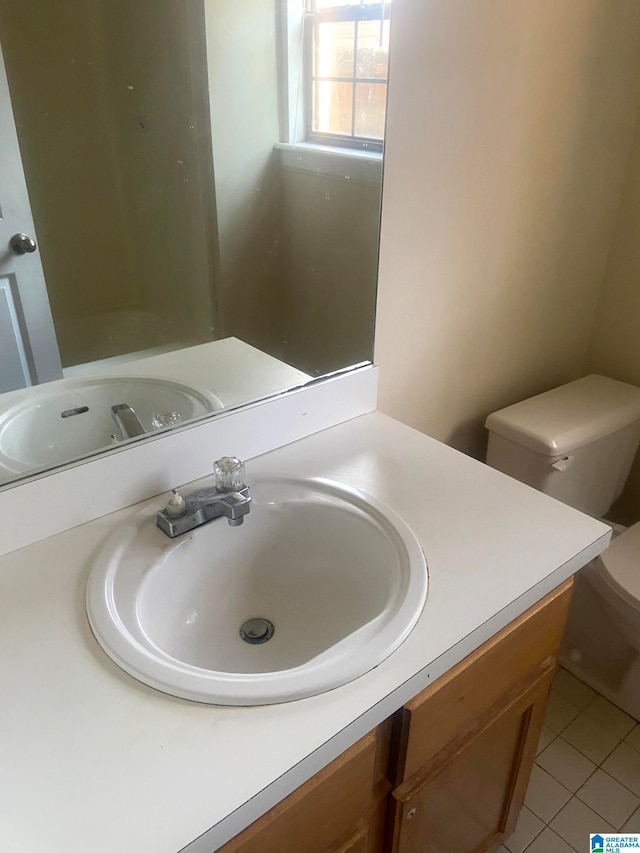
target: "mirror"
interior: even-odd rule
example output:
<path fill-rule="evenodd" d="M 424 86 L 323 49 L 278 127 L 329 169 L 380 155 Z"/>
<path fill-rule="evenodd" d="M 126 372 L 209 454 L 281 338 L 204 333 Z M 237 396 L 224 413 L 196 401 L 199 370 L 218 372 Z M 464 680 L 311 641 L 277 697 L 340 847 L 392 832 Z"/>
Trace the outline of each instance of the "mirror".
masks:
<path fill-rule="evenodd" d="M 0 0 L 0 42 L 7 80 L 0 71 L 0 133 L 3 167 L 0 179 L 0 480 L 1 486 L 117 445 L 295 387 L 329 373 L 372 360 L 390 2 L 347 4 L 330 0 L 135 0 L 67 0 L 62 4 Z"/>

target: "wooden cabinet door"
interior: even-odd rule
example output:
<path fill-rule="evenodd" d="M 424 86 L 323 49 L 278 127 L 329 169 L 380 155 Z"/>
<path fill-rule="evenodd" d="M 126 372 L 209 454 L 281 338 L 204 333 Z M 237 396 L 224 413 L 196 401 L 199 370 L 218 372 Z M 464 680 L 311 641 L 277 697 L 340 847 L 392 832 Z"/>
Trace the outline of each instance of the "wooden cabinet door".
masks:
<path fill-rule="evenodd" d="M 556 657 L 560 645 L 571 597 L 572 581 L 568 581 L 557 588 L 408 703 L 396 717 L 397 761 L 392 773 L 393 785 L 399 785 L 415 773 L 490 709 L 496 706 L 508 690 L 534 673 L 547 658 Z"/>
<path fill-rule="evenodd" d="M 346 841 L 337 846 L 333 846 L 329 853 L 367 853 L 367 843 L 368 829 L 367 824 L 363 821 L 357 826 L 355 830 Z"/>
<path fill-rule="evenodd" d="M 391 728 L 391 721 L 387 721 L 372 731 L 261 818 L 221 848 L 220 853 L 381 853 L 383 842 L 383 828 L 385 799 L 391 786 L 386 778 Z"/>
<path fill-rule="evenodd" d="M 450 743 L 392 793 L 387 849 L 397 853 L 480 853 L 492 847 L 512 831 L 525 794 L 543 719 L 548 691 L 555 668 L 555 661 L 549 658 L 535 673 L 522 680 L 463 734 Z"/>

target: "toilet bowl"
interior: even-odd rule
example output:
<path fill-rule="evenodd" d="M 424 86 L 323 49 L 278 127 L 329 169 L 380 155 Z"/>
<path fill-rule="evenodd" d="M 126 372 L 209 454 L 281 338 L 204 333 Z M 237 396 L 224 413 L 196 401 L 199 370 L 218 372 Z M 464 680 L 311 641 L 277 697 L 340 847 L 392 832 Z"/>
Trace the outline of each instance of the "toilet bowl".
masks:
<path fill-rule="evenodd" d="M 600 595 L 605 603 L 611 618 L 629 643 L 640 652 L 640 523 L 636 523 L 626 531 L 614 538 L 608 549 L 590 564 L 585 576 Z"/>
<path fill-rule="evenodd" d="M 636 719 L 640 719 L 640 522 L 614 538 L 607 551 L 587 565 L 576 577 L 573 598 L 563 640 L 560 659 L 564 666 L 616 705 Z"/>

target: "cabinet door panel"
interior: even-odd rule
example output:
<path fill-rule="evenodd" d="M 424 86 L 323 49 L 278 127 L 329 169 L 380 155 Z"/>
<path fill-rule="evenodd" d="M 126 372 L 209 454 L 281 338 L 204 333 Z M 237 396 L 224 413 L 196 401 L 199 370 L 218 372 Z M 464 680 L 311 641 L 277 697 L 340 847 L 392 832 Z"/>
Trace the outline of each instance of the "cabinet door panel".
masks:
<path fill-rule="evenodd" d="M 364 820 L 359 822 L 355 830 L 346 841 L 336 846 L 331 847 L 328 853 L 368 853 L 368 828 L 367 824 Z"/>
<path fill-rule="evenodd" d="M 555 657 L 561 641 L 569 605 L 573 581 L 569 580 L 469 656 L 451 671 L 408 703 L 400 713 L 399 730 L 398 764 L 393 778 L 396 784 L 400 783 L 436 754 L 497 702 L 510 686 L 516 684 L 548 657 Z"/>
<path fill-rule="evenodd" d="M 548 691 L 554 670 L 553 662 L 549 662 L 532 678 L 527 679 L 507 694 L 502 701 L 481 718 L 468 733 L 449 745 L 401 786 L 393 792 L 391 846 L 393 853 L 479 853 L 489 848 L 510 832 L 520 807 L 533 760 Z"/>
<path fill-rule="evenodd" d="M 376 805 L 384 799 L 391 786 L 381 775 L 381 768 L 386 768 L 389 752 L 390 720 L 367 735 L 315 776 L 223 847 L 219 853 L 368 853 L 373 850 L 374 836 L 370 828 L 378 825 Z"/>

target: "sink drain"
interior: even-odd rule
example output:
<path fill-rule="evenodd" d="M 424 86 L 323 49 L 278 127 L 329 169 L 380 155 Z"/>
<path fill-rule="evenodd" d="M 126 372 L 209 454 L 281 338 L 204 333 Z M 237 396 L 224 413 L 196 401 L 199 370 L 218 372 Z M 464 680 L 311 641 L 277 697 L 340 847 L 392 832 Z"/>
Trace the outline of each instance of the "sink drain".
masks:
<path fill-rule="evenodd" d="M 263 618 L 254 618 L 245 622 L 241 627 L 239 632 L 242 639 L 246 642 L 252 644 L 260 644 L 268 641 L 274 635 L 274 626 L 272 622 Z"/>

